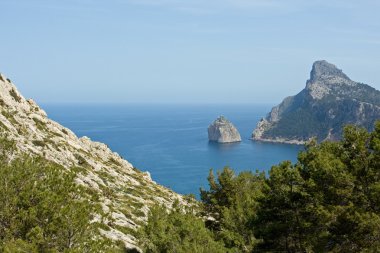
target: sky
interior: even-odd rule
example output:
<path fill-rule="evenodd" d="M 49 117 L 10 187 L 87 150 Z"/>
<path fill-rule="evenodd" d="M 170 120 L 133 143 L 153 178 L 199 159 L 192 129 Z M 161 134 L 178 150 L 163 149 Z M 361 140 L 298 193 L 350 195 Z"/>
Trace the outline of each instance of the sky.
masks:
<path fill-rule="evenodd" d="M 0 0 L 0 71 L 12 80 L 25 97 L 34 99 L 39 103 L 206 103 L 228 104 L 245 103 L 278 104 L 285 96 L 294 95 L 303 89 L 314 61 L 324 59 L 338 66 L 353 80 L 366 83 L 380 90 L 380 0 L 315 0 L 311 1 L 297 0 L 113 0 Z"/>

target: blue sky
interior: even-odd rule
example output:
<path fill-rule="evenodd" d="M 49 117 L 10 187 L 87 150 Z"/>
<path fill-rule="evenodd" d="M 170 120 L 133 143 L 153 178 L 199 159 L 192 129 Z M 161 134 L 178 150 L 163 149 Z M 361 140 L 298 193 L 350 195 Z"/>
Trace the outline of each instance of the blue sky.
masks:
<path fill-rule="evenodd" d="M 354 80 L 364 82 L 380 90 L 380 1 L 322 0 L 307 1 L 301 0 L 106 0 L 0 0 L 0 26 L 1 30 L 0 71 L 13 80 L 24 95 L 42 103 L 265 103 L 278 103 L 286 96 L 295 94 L 305 86 L 312 64 L 315 60 L 324 59 L 335 64 Z"/>

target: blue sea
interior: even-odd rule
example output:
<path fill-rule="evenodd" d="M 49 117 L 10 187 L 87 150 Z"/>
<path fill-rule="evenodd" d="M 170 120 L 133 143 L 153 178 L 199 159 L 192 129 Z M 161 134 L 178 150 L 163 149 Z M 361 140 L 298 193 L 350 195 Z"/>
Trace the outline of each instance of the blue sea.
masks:
<path fill-rule="evenodd" d="M 226 166 L 233 168 L 237 172 L 248 170 L 268 171 L 272 166 L 284 160 L 296 161 L 297 153 L 304 147 L 295 145 L 264 143 L 250 140 L 251 134 L 259 119 L 266 115 L 272 105 L 247 104 L 243 105 L 106 105 L 69 105 L 45 104 L 43 107 L 51 118 L 74 131 L 79 137 L 88 136 L 93 140 L 105 143 L 114 151 L 118 153 L 140 170 L 150 172 L 153 180 L 178 192 L 184 194 L 192 193 L 198 196 L 200 187 L 207 188 L 207 177 L 210 169 L 219 170 Z M 207 133 L 207 126 L 220 115 L 227 117 L 238 129 L 242 138 L 242 143 L 225 144 L 209 143 Z"/>

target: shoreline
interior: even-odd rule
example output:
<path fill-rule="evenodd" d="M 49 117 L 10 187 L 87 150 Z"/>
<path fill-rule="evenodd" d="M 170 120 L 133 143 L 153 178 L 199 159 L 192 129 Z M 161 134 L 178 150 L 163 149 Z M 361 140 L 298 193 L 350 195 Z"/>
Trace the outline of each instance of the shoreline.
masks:
<path fill-rule="evenodd" d="M 306 144 L 307 143 L 306 141 L 294 140 L 288 140 L 279 138 L 275 139 L 260 138 L 256 138 L 252 137 L 254 138 L 249 138 L 253 141 L 263 142 L 270 143 L 280 143 L 285 144 L 298 145 L 302 145 L 302 146 Z"/>

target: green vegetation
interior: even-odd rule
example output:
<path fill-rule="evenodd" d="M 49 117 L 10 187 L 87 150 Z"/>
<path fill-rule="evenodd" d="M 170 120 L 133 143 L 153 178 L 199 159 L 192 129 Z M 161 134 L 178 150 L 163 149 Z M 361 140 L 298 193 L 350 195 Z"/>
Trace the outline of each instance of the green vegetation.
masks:
<path fill-rule="evenodd" d="M 223 171 L 218 173 L 217 182 L 211 170 L 208 179 L 210 187 L 209 191 L 201 190 L 201 198 L 204 205 L 205 215 L 213 217 L 214 222 L 208 221 L 208 227 L 213 230 L 219 240 L 223 241 L 227 247 L 237 252 L 251 252 L 259 240 L 254 237 L 254 230 L 250 227 L 257 213 L 259 205 L 259 199 L 263 198 L 263 191 L 266 186 L 264 174 L 244 172 L 236 176 L 232 170 L 225 167 Z"/>
<path fill-rule="evenodd" d="M 5 118 L 7 118 L 8 121 L 14 125 L 18 125 L 18 123 L 14 117 L 14 115 L 18 112 L 16 111 L 10 111 L 2 110 L 1 113 Z"/>
<path fill-rule="evenodd" d="M 9 130 L 7 126 L 2 122 L 0 120 L 0 128 L 1 128 L 6 131 L 8 131 Z"/>
<path fill-rule="evenodd" d="M 267 118 L 269 125 L 263 134 L 262 138 L 273 139 L 280 138 L 294 140 L 307 140 L 310 138 L 316 137 L 318 141 L 322 141 L 327 138 L 330 140 L 337 140 L 341 138 L 344 125 L 349 124 L 359 125 L 372 132 L 375 121 L 380 119 L 380 91 L 368 85 L 351 81 L 344 75 L 342 76 L 348 80 L 336 79 L 331 77 L 343 77 L 336 71 L 336 67 L 320 62 L 315 62 L 324 68 L 329 69 L 331 75 L 330 79 L 320 73 L 311 73 L 311 79 L 319 79 L 318 83 L 308 83 L 307 87 L 296 95 L 285 99 L 275 110 L 271 112 Z M 317 94 L 324 95 L 319 98 L 314 97 Z M 276 113 L 278 116 L 272 118 Z"/>
<path fill-rule="evenodd" d="M 44 141 L 38 140 L 33 140 L 32 143 L 36 146 L 44 147 L 46 144 Z"/>
<path fill-rule="evenodd" d="M 149 217 L 148 224 L 140 230 L 140 241 L 144 248 L 145 252 L 149 253 L 158 252 L 189 253 L 187 252 L 207 253 L 211 252 L 216 253 L 225 251 L 222 243 L 216 241 L 211 231 L 206 228 L 204 223 L 200 218 L 196 218 L 191 212 L 182 211 L 179 207 L 175 207 L 171 212 L 167 213 L 167 209 L 164 207 L 156 206 L 151 209 L 151 214 Z"/>
<path fill-rule="evenodd" d="M 37 157 L 23 156 L 10 161 L 6 158 L 12 153 L 15 146 L 13 142 L 2 139 L 0 143 L 1 150 L 0 157 L 0 252 L 108 252 L 112 249 L 109 241 L 99 236 L 97 223 L 91 223 L 94 211 L 99 209 L 98 205 L 91 201 L 92 197 L 87 194 L 87 190 L 75 183 L 75 172 L 65 169 L 61 166 Z"/>
<path fill-rule="evenodd" d="M 74 156 L 77 160 L 79 165 L 82 166 L 88 165 L 88 164 L 85 158 L 84 158 L 79 154 L 75 153 Z"/>
<path fill-rule="evenodd" d="M 118 161 L 111 157 L 109 160 L 109 163 L 113 164 L 117 166 L 121 166 L 121 165 Z"/>
<path fill-rule="evenodd" d="M 282 117 L 274 126 L 273 128 L 268 129 L 265 133 L 265 137 L 271 137 L 275 136 L 284 137 L 291 139 L 301 139 L 306 140 L 314 136 L 320 141 L 326 138 L 329 127 L 325 122 L 325 118 L 315 113 L 310 113 L 310 111 L 317 110 L 309 106 L 305 105 L 291 112 L 288 112 L 286 117 Z"/>
<path fill-rule="evenodd" d="M 80 173 L 85 173 L 88 166 L 85 153 L 74 154 L 80 167 L 68 169 L 40 157 L 24 156 L 16 157 L 14 142 L 0 138 L 0 252 L 125 252 L 120 242 L 111 242 L 100 235 L 99 229 L 107 231 L 113 228 L 136 237 L 145 252 L 337 252 L 380 252 L 380 121 L 371 133 L 362 128 L 347 126 L 343 131 L 343 139 L 338 142 L 310 142 L 299 155 L 297 164 L 286 161 L 272 167 L 268 174 L 256 172 L 243 172 L 237 175 L 228 166 L 215 174 L 211 170 L 208 177 L 209 189 L 201 189 L 201 202 L 187 207 L 175 203 L 170 210 L 163 206 L 155 206 L 151 208 L 147 224 L 143 225 L 143 203 L 127 198 L 119 202 L 123 215 L 134 220 L 137 225 L 142 225 L 140 229 L 118 225 L 111 218 L 107 224 L 93 222 L 94 214 L 103 214 L 99 201 L 100 196 L 98 191 L 75 184 L 75 177 Z M 126 196 L 161 195 L 167 198 L 158 187 L 148 188 L 139 174 L 130 175 L 142 185 L 122 187 Z M 99 185 L 103 195 L 113 201 L 117 199 L 115 188 Z M 98 171 L 107 186 L 116 179 L 105 171 Z M 37 146 L 54 145 L 46 139 L 32 141 Z M 109 163 L 117 167 L 117 161 L 110 158 Z M 185 196 L 190 203 L 195 203 L 190 196 Z M 100 220 L 106 220 L 104 215 Z"/>
<path fill-rule="evenodd" d="M 46 126 L 46 123 L 43 122 L 37 118 L 33 118 L 34 123 L 35 122 L 37 129 L 41 130 L 39 131 L 44 131 L 48 132 L 48 130 Z"/>
<path fill-rule="evenodd" d="M 9 93 L 11 93 L 9 94 L 13 97 L 16 102 L 21 102 L 21 98 L 16 92 L 13 88 L 12 88 Z M 10 82 L 11 82 L 8 78 L 7 80 Z"/>
<path fill-rule="evenodd" d="M 371 134 L 362 128 L 347 126 L 343 132 L 343 139 L 339 142 L 325 142 L 318 144 L 314 141 L 307 145 L 304 151 L 300 153 L 296 164 L 286 161 L 272 167 L 267 177 L 259 173 L 244 172 L 237 175 L 228 167 L 217 173 L 217 178 L 211 171 L 208 178 L 209 190 L 201 190 L 202 211 L 196 213 L 192 210 L 182 210 L 175 208 L 169 213 L 159 207 L 152 209 L 147 225 L 140 229 L 142 245 L 147 252 L 380 252 L 380 122 L 377 122 L 374 130 Z"/>

